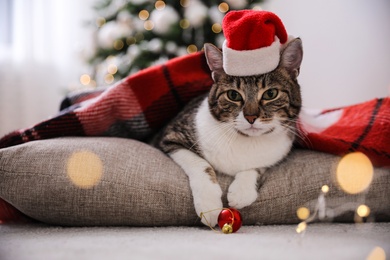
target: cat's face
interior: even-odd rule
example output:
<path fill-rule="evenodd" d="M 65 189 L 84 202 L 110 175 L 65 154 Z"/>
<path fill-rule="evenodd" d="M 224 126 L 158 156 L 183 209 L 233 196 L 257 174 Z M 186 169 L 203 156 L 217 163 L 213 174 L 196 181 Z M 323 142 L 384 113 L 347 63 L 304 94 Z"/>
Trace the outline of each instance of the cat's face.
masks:
<path fill-rule="evenodd" d="M 296 79 L 299 73 L 299 69 L 302 58 L 302 47 L 300 39 L 295 39 L 289 43 L 282 53 L 280 63 L 277 69 L 269 73 L 255 76 L 240 77 L 227 75 L 223 70 L 222 65 L 222 54 L 216 47 L 209 45 L 205 46 L 206 57 L 215 83 L 210 91 L 209 98 L 210 112 L 216 119 L 222 122 L 228 123 L 239 133 L 246 136 L 258 136 L 280 131 L 285 129 L 293 135 L 297 117 L 301 107 L 301 99 L 300 88 Z"/>

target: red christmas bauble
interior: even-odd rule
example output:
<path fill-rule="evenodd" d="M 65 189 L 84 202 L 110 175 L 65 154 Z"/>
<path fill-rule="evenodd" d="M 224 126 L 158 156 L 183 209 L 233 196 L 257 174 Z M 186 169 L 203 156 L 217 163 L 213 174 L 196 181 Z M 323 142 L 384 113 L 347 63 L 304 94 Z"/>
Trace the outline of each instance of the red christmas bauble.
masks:
<path fill-rule="evenodd" d="M 235 232 L 241 228 L 242 224 L 242 217 L 239 211 L 233 208 L 226 208 L 221 211 L 218 217 L 218 224 L 221 229 L 223 233 L 227 234 Z"/>

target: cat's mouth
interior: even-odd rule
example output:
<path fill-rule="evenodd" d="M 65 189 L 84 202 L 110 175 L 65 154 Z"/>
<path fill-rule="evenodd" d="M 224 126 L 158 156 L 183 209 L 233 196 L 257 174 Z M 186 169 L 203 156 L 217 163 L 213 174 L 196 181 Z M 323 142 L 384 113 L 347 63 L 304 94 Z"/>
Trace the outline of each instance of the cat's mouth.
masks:
<path fill-rule="evenodd" d="M 245 136 L 252 137 L 257 136 L 264 135 L 272 133 L 275 129 L 275 127 L 265 128 L 258 128 L 252 125 L 250 127 L 243 129 L 237 129 L 238 133 Z"/>

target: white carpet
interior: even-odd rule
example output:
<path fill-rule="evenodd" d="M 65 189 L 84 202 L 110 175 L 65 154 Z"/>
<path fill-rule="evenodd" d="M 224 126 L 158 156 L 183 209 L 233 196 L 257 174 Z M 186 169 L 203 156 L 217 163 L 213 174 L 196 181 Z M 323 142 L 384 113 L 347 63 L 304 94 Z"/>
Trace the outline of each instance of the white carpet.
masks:
<path fill-rule="evenodd" d="M 188 227 L 144 228 L 118 227 L 94 227 L 76 228 L 47 226 L 34 224 L 26 225 L 0 225 L 0 260 L 69 259 L 185 259 L 232 259 L 236 260 L 251 259 L 366 259 L 376 247 L 382 248 L 375 251 L 380 260 L 384 250 L 388 260 L 390 257 L 390 223 L 360 224 L 362 225 L 326 223 L 327 224 L 310 224 L 305 234 L 297 234 L 293 225 L 264 226 L 244 226 L 236 233 L 227 235 L 220 233 L 216 233 L 206 228 Z"/>

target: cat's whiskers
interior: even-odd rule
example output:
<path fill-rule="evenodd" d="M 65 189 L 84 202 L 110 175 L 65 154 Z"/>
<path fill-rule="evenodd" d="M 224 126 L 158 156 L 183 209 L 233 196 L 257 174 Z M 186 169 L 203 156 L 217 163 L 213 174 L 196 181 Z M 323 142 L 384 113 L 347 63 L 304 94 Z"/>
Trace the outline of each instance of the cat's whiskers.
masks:
<path fill-rule="evenodd" d="M 285 119 L 282 121 L 286 121 L 292 124 L 281 123 L 281 124 L 288 132 L 292 134 L 297 138 L 301 140 L 307 147 L 312 147 L 312 143 L 311 142 L 307 137 L 308 132 L 305 130 L 299 127 L 296 127 L 297 124 L 299 124 L 299 119 Z"/>

